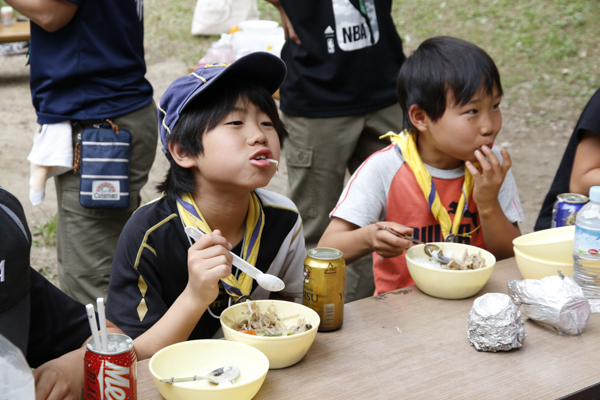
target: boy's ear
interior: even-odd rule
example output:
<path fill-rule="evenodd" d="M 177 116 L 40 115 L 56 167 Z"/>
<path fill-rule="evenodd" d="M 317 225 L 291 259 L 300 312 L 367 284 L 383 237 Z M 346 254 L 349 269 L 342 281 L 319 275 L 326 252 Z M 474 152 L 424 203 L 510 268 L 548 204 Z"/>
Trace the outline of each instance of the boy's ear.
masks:
<path fill-rule="evenodd" d="M 191 157 L 181 146 L 179 143 L 168 143 L 168 149 L 173 159 L 180 167 L 185 168 L 191 168 L 196 165 L 195 161 L 195 157 Z"/>
<path fill-rule="evenodd" d="M 409 107 L 408 114 L 411 122 L 416 129 L 423 132 L 428 130 L 428 125 L 429 119 L 425 111 L 421 109 L 418 105 L 414 104 Z"/>

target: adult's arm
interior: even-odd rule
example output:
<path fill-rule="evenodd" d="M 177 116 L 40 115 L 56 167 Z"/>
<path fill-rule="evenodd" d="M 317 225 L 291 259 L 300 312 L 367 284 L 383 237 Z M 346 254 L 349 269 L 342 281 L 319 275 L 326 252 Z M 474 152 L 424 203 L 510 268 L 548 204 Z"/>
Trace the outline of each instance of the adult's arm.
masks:
<path fill-rule="evenodd" d="M 286 12 L 281 4 L 279 0 L 266 0 L 270 3 L 276 7 L 279 11 L 281 16 L 282 26 L 284 28 L 285 38 L 288 39 L 288 38 L 297 44 L 301 46 L 301 42 Z"/>
<path fill-rule="evenodd" d="M 588 130 L 584 130 L 577 147 L 573 164 L 570 180 L 569 189 L 571 193 L 578 193 L 587 195 L 591 187 L 600 185 L 600 135 Z"/>
<path fill-rule="evenodd" d="M 36 368 L 33 372 L 35 380 L 36 400 L 50 400 L 54 399 L 75 400 L 82 398 L 82 393 L 84 386 L 84 358 L 89 337 L 81 347 L 66 354 L 60 357 L 49 361 Z M 107 319 L 107 333 L 122 333 L 123 332 Z"/>
<path fill-rule="evenodd" d="M 34 22 L 48 32 L 53 32 L 65 26 L 72 18 L 77 10 L 78 5 L 66 0 L 4 0 L 10 5 L 19 12 Z"/>

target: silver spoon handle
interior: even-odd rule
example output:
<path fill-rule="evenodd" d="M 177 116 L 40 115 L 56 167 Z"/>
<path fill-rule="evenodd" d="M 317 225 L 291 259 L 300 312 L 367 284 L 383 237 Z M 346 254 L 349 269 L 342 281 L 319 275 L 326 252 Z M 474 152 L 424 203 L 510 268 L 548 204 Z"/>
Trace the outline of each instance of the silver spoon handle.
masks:
<path fill-rule="evenodd" d="M 374 223 L 375 226 L 382 230 L 385 230 L 393 234 L 398 237 L 414 242 L 420 244 L 426 244 L 426 243 L 417 239 L 412 236 L 400 233 L 391 228 L 389 228 L 385 225 L 381 225 L 377 223 Z"/>
<path fill-rule="evenodd" d="M 168 383 L 185 382 L 200 380 L 204 379 L 208 379 L 208 378 L 201 376 L 193 375 L 195 376 L 189 377 L 185 377 L 177 378 L 173 377 L 165 379 L 160 379 L 160 382 Z"/>

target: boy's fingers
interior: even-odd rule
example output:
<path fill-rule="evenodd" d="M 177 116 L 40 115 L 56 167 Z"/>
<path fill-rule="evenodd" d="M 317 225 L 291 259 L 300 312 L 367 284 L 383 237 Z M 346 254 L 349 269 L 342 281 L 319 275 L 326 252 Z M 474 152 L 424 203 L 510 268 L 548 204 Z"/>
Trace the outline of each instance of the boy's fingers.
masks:
<path fill-rule="evenodd" d="M 510 156 L 507 150 L 503 149 L 501 149 L 501 152 L 503 159 L 502 167 L 504 171 L 508 171 L 512 165 L 512 161 Z"/>
<path fill-rule="evenodd" d="M 227 249 L 231 249 L 231 245 L 220 233 L 220 231 L 216 231 L 211 233 L 206 234 L 201 237 L 194 243 L 192 247 L 196 249 L 204 249 L 216 245 L 220 245 Z"/>
<path fill-rule="evenodd" d="M 465 164 L 465 165 L 471 174 L 474 178 L 474 179 L 478 179 L 479 175 L 479 171 L 470 161 L 466 161 Z"/>

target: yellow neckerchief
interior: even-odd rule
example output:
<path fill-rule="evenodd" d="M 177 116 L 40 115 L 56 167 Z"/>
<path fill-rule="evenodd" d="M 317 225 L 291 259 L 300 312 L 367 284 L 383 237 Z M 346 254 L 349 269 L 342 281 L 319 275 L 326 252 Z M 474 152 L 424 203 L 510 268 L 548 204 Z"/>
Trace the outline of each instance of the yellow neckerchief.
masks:
<path fill-rule="evenodd" d="M 256 265 L 264 224 L 265 218 L 261 203 L 255 192 L 251 192 L 247 217 L 241 257 L 251 264 Z M 212 232 L 211 228 L 206 223 L 191 194 L 185 193 L 181 197 L 177 196 L 177 205 L 180 216 L 185 226 L 192 226 L 198 229 L 204 233 Z M 253 284 L 253 279 L 242 271 L 238 278 L 232 274 L 221 281 L 226 291 L 235 301 L 241 296 L 250 294 Z"/>
<path fill-rule="evenodd" d="M 428 170 L 419 155 L 414 135 L 405 130 L 399 135 L 395 134 L 391 131 L 379 138 L 390 137 L 391 141 L 400 153 L 411 169 L 423 193 L 431 211 L 436 220 L 440 223 L 443 237 L 445 239 L 451 234 L 465 237 L 469 237 L 471 232 L 463 234 L 457 234 L 462 218 L 468 207 L 468 199 L 470 198 L 474 185 L 474 181 L 472 176 L 466 167 L 464 170 L 464 181 L 462 191 L 462 195 L 459 201 L 456 213 L 452 222 L 446 209 L 442 204 L 436 189 L 432 178 Z"/>

